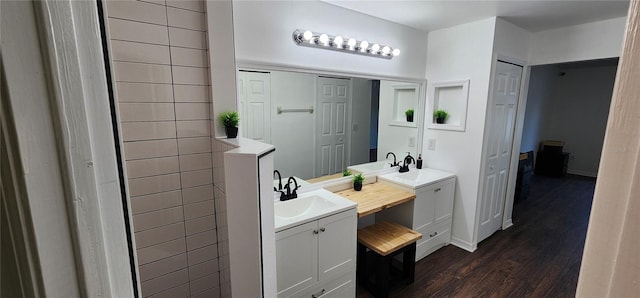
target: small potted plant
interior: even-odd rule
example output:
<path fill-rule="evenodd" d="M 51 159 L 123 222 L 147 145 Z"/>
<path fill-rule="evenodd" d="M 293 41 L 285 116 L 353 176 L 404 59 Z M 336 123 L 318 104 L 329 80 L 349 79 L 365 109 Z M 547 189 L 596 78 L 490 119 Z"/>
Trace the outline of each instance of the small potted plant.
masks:
<path fill-rule="evenodd" d="M 414 111 L 413 109 L 409 109 L 405 111 L 405 115 L 406 115 L 407 122 L 413 122 L 414 115 Z"/>
<path fill-rule="evenodd" d="M 343 177 L 346 177 L 352 175 L 352 174 L 348 169 L 344 169 L 343 172 Z"/>
<path fill-rule="evenodd" d="M 434 111 L 433 116 L 435 119 L 437 124 L 444 124 L 449 115 L 445 110 L 437 109 L 439 110 Z"/>
<path fill-rule="evenodd" d="M 354 176 L 353 177 L 353 184 L 354 190 L 359 191 L 361 191 L 363 184 L 364 178 L 362 174 L 358 174 Z"/>
<path fill-rule="evenodd" d="M 237 112 L 235 111 L 232 111 L 228 112 L 222 112 L 220 115 L 220 120 L 225 128 L 225 132 L 227 136 L 227 138 L 236 138 L 238 133 L 238 129 L 239 117 Z"/>

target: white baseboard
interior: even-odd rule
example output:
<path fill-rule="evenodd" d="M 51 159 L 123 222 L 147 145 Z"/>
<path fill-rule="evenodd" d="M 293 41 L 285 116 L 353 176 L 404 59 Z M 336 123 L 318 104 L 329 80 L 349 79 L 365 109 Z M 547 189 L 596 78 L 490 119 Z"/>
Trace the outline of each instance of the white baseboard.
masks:
<path fill-rule="evenodd" d="M 477 248 L 477 244 L 473 244 L 471 243 L 452 236 L 451 239 L 451 244 L 456 246 L 460 248 L 470 252 L 474 252 Z"/>
<path fill-rule="evenodd" d="M 514 225 L 513 224 L 511 217 L 510 219 L 509 219 L 505 222 L 503 222 L 502 230 L 505 230 L 509 228 Z"/>

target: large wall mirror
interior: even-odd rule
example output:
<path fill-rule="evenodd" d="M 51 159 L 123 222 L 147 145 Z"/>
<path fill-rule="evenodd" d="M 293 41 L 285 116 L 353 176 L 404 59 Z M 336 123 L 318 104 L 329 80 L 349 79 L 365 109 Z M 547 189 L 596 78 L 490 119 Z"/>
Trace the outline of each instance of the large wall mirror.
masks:
<path fill-rule="evenodd" d="M 316 182 L 341 177 L 343 170 L 349 166 L 385 160 L 388 152 L 394 152 L 400 161 L 409 151 L 414 157 L 419 151 L 424 104 L 424 83 L 329 75 L 294 71 L 269 70 L 250 68 L 240 68 L 238 72 L 238 92 L 241 135 L 245 137 L 272 144 L 276 147 L 275 158 L 275 168 L 281 172 L 283 177 L 294 176 L 309 182 Z M 407 118 L 407 110 L 414 111 L 412 119 Z"/>

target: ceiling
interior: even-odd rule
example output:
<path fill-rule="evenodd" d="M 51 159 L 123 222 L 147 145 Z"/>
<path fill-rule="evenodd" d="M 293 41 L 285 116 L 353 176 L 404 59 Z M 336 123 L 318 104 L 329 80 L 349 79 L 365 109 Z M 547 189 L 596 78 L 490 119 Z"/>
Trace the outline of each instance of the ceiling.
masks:
<path fill-rule="evenodd" d="M 527 0 L 488 1 L 480 0 L 461 1 L 441 0 L 398 0 L 394 1 L 374 0 L 321 0 L 328 3 L 376 17 L 425 31 L 430 31 L 488 18 L 494 16 L 498 16 L 528 31 L 533 32 L 603 20 L 627 15 L 629 0 L 592 1 L 588 0 L 555 1 L 547 0 L 539 0 L 535 1 Z"/>

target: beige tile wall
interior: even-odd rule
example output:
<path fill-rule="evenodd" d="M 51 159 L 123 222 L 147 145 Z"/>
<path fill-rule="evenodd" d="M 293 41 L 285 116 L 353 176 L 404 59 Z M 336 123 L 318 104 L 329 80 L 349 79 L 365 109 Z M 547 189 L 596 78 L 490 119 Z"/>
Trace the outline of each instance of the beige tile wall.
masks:
<path fill-rule="evenodd" d="M 204 1 L 174 0 L 127 1 L 108 0 L 106 4 L 116 93 L 123 139 L 125 164 L 127 173 L 142 291 L 143 297 L 230 297 L 225 213 L 215 210 L 225 210 L 223 186 L 220 181 L 221 153 L 213 155 L 211 132 L 211 103 L 204 5 Z"/>

